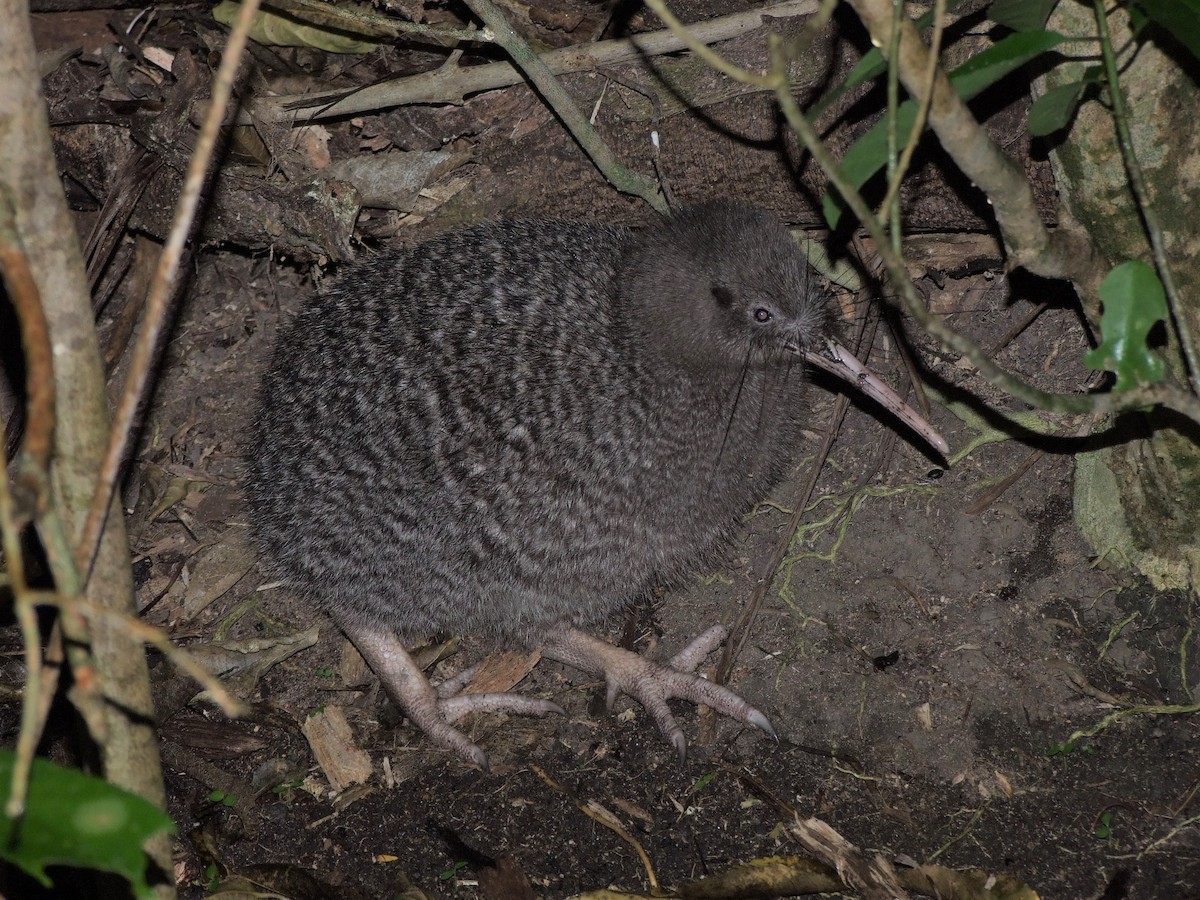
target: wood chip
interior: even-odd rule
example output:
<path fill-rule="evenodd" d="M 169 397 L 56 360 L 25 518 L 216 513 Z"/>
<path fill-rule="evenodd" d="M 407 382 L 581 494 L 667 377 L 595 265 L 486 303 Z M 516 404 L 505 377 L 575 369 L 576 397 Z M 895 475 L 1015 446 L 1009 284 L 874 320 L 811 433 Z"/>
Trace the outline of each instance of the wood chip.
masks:
<path fill-rule="evenodd" d="M 373 764 L 368 754 L 356 745 L 352 731 L 340 706 L 327 706 L 304 721 L 302 730 L 312 749 L 315 757 L 335 792 L 340 793 L 350 785 L 365 782 L 373 774 Z"/>

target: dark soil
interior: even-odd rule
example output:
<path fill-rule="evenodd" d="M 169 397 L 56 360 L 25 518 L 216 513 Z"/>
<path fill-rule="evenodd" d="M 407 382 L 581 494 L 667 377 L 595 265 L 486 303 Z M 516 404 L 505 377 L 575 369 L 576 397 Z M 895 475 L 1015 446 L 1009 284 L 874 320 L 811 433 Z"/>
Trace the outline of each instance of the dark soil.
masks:
<path fill-rule="evenodd" d="M 431 897 L 561 897 L 606 887 L 649 893 L 648 864 L 662 886 L 672 886 L 765 856 L 804 854 L 788 828 L 797 819 L 821 818 L 859 848 L 905 866 L 924 863 L 1010 874 L 1047 898 L 1200 898 L 1200 719 L 1193 715 L 1131 715 L 1087 738 L 1067 739 L 1127 705 L 1187 703 L 1200 675 L 1188 599 L 1154 591 L 1098 563 L 1071 523 L 1076 421 L 1045 420 L 1058 439 L 989 437 L 935 402 L 932 415 L 957 456 L 948 470 L 858 405 L 834 426 L 834 397 L 820 384 L 812 392 L 812 434 L 790 481 L 750 516 L 723 564 L 638 604 L 608 635 L 664 659 L 713 622 L 736 622 L 759 581 L 827 432 L 838 431 L 799 531 L 735 661 L 730 684 L 772 719 L 781 743 L 679 706 L 690 750 L 682 766 L 638 706 L 623 698 L 611 714 L 603 709 L 603 685 L 544 661 L 519 686 L 568 710 L 567 719 L 473 718 L 465 726 L 493 761 L 486 774 L 436 751 L 395 713 L 333 625 L 304 599 L 263 583 L 249 541 L 238 479 L 252 398 L 278 328 L 312 294 L 323 271 L 232 248 L 199 254 L 126 495 L 140 608 L 182 646 L 201 650 L 216 640 L 268 642 L 318 628 L 317 643 L 239 684 L 255 707 L 245 722 L 229 723 L 211 706 L 181 694 L 167 664 L 156 656 L 154 670 L 170 718 L 163 728 L 170 810 L 180 827 L 176 871 L 183 896 L 204 896 L 211 860 L 297 896 L 297 869 L 327 884 L 325 896 L 396 897 L 410 884 Z M 647 220 L 648 214 L 610 192 L 550 116 L 522 136 L 500 127 L 473 135 L 475 158 L 449 207 L 431 201 L 379 242 L 418 239 L 470 215 L 528 210 L 556 198 L 555 213 Z M 989 347 L 1027 314 L 1041 286 L 1011 284 L 995 266 L 965 278 L 921 282 L 951 322 Z M 1053 306 L 998 353 L 1001 363 L 1048 389 L 1076 390 L 1086 381 L 1084 328 L 1067 306 Z M 369 782 L 335 796 L 300 729 L 311 712 L 339 706 L 374 768 Z M 956 357 L 917 340 L 917 353 L 935 383 L 1015 409 Z M 985 237 L 923 238 L 941 271 L 979 256 Z M 485 657 L 492 648 L 468 637 L 430 673 L 438 681 Z M 718 108 L 749 130 L 774 131 L 770 110 L 744 97 Z M 881 327 L 869 362 L 895 382 L 902 378 L 895 344 Z M 690 170 L 690 198 L 740 191 Z M 584 812 L 589 802 L 603 807 L 646 852 Z M 980 501 L 1037 449 L 1047 451 L 999 495 Z M 805 205 L 791 186 L 758 180 L 757 192 Z M 233 807 L 211 799 L 214 790 L 237 796 Z M 516 110 L 538 108 L 523 87 Z M 858 307 L 846 297 L 847 335 Z M 782 159 L 768 141 L 752 150 Z"/>

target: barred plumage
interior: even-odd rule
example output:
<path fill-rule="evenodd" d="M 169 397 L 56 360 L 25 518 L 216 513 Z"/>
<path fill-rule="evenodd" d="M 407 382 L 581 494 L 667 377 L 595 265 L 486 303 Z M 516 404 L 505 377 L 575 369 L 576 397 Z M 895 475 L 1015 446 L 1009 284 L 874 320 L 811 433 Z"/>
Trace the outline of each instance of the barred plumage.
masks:
<path fill-rule="evenodd" d="M 252 517 L 267 565 L 354 634 L 386 630 L 408 635 L 444 630 L 539 642 L 553 626 L 593 624 L 653 585 L 677 577 L 719 541 L 788 468 L 801 434 L 803 365 L 798 354 L 825 333 L 825 299 L 788 233 L 768 216 L 740 205 L 697 206 L 644 233 L 565 220 L 494 223 L 452 232 L 417 247 L 375 257 L 347 271 L 332 289 L 309 304 L 283 334 L 264 384 L 248 483 Z"/>

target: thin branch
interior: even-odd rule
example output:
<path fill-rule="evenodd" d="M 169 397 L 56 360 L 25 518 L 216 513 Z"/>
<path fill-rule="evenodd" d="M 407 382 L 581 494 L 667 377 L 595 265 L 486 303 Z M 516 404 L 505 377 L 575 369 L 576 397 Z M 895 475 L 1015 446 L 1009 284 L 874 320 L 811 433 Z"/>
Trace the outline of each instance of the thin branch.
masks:
<path fill-rule="evenodd" d="M 139 641 L 154 646 L 176 667 L 210 693 L 213 700 L 228 717 L 235 718 L 245 714 L 247 710 L 242 701 L 230 694 L 227 687 L 215 676 L 209 672 L 187 651 L 173 643 L 163 631 L 134 616 L 73 597 L 46 591 L 30 591 L 29 596 L 33 605 L 54 607 L 64 612 L 70 611 L 88 620 L 102 620 L 114 624 Z"/>
<path fill-rule="evenodd" d="M 28 514 L 33 515 L 36 508 L 44 508 L 55 422 L 55 387 L 49 330 L 35 280 L 15 226 L 11 197 L 0 195 L 0 266 L 9 299 L 15 310 L 20 329 L 26 369 L 26 420 L 22 449 L 18 456 L 20 469 L 17 480 L 33 495 L 25 499 L 37 501 Z"/>
<path fill-rule="evenodd" d="M 956 331 L 926 309 L 918 297 L 902 259 L 890 249 L 885 230 L 858 192 L 839 172 L 837 163 L 803 115 L 787 87 L 786 75 L 787 61 L 777 36 L 771 35 L 772 70 L 775 80 L 776 97 L 787 121 L 874 240 L 891 280 L 903 301 L 905 310 L 928 332 L 949 348 L 964 355 L 991 384 L 1036 407 L 1057 412 L 1078 413 L 1134 410 L 1153 404 L 1160 404 L 1200 422 L 1200 398 L 1169 384 L 1143 386 L 1126 392 L 1095 395 L 1054 394 L 1040 390 L 1010 375 L 1000 367 L 972 340 Z"/>
<path fill-rule="evenodd" d="M 904 177 L 911 166 L 911 162 L 924 131 L 933 95 L 932 87 L 936 78 L 942 38 L 944 33 L 946 0 L 935 0 L 933 27 L 927 64 L 923 79 L 926 89 L 919 98 L 917 116 L 895 171 L 890 179 L 887 193 L 880 208 L 884 210 L 890 209 L 898 194 Z"/>
<path fill-rule="evenodd" d="M 951 85 L 944 71 L 938 66 L 931 90 L 923 78 L 930 66 L 929 51 L 910 19 L 906 15 L 901 23 L 900 49 L 897 60 L 900 78 L 910 95 L 922 101 L 929 95 L 929 124 L 956 165 L 984 192 L 993 208 L 1014 265 L 1019 265 L 1040 276 L 1071 280 L 1080 290 L 1080 297 L 1089 316 L 1094 321 L 1098 313 L 1098 288 L 1104 269 L 1087 235 L 1061 228 L 1051 234 L 1039 217 L 1028 178 L 989 137 Z M 891 0 L 849 0 L 879 48 L 887 47 L 891 23 Z"/>
<path fill-rule="evenodd" d="M 10 787 L 10 796 L 4 811 L 10 819 L 21 815 L 24 810 L 32 761 L 42 734 L 42 728 L 38 723 L 42 666 L 39 631 L 25 578 L 23 549 L 20 544 L 20 534 L 22 530 L 5 475 L 0 472 L 0 541 L 6 562 L 6 579 L 14 598 L 14 608 L 21 628 L 26 669 L 26 688 L 22 701 L 21 724 L 16 743 L 16 755 Z"/>
<path fill-rule="evenodd" d="M 770 559 L 761 570 L 764 574 L 758 581 L 749 601 L 744 606 L 726 641 L 713 678 L 717 684 L 726 684 L 752 633 L 752 626 L 791 548 L 792 542 L 800 528 L 819 478 L 842 424 L 850 403 L 849 395 L 842 391 L 833 407 L 824 431 L 825 437 L 808 470 L 808 477 L 793 502 L 792 512 L 788 522 L 780 532 Z M 859 323 L 853 347 L 855 355 L 859 354 L 864 346 L 874 339 L 874 330 L 869 339 L 864 340 L 869 320 L 864 316 Z M 707 722 L 713 722 L 715 717 L 708 717 Z"/>
<path fill-rule="evenodd" d="M 889 182 L 897 186 L 903 175 L 898 168 L 897 135 L 897 119 L 900 106 L 899 91 L 899 75 L 896 60 L 899 46 L 901 22 L 904 16 L 903 3 L 899 0 L 892 0 L 892 9 L 889 51 L 886 55 L 887 65 L 886 91 L 887 101 L 885 113 L 887 129 L 887 169 Z M 892 202 L 881 206 L 881 216 L 886 217 L 892 249 L 897 254 L 901 253 L 901 227 L 900 204 Z"/>

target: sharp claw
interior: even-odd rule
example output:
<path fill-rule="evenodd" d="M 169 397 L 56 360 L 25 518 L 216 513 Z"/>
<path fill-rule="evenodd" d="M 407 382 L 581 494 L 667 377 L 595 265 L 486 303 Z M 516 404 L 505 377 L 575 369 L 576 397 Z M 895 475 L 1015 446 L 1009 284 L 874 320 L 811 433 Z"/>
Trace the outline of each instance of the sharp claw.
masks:
<path fill-rule="evenodd" d="M 779 744 L 779 738 L 777 733 L 767 718 L 760 712 L 753 709 L 747 717 L 747 722 L 753 726 L 764 732 Z"/>
<path fill-rule="evenodd" d="M 615 679 L 609 677 L 606 683 L 606 710 L 611 713 L 617 698 L 622 689 Z"/>
<path fill-rule="evenodd" d="M 681 730 L 677 730 L 669 736 L 669 740 L 677 752 L 679 763 L 681 766 L 686 765 L 687 747 L 686 739 Z"/>
<path fill-rule="evenodd" d="M 490 773 L 490 767 L 486 754 L 476 745 L 470 744 L 465 750 L 465 755 L 469 761 L 477 766 L 485 773 Z"/>
<path fill-rule="evenodd" d="M 656 663 L 600 640 L 566 624 L 560 624 L 551 631 L 543 648 L 543 656 L 583 670 L 603 674 L 606 679 L 606 700 L 610 713 L 618 693 L 625 692 L 638 701 L 652 717 L 669 744 L 673 746 L 681 763 L 686 762 L 686 738 L 669 711 L 667 700 L 680 699 L 709 706 L 720 713 L 757 728 L 778 742 L 778 735 L 767 718 L 728 688 L 710 682 L 695 674 L 696 665 L 728 635 L 724 626 L 714 626 L 694 640 L 667 665 Z"/>

